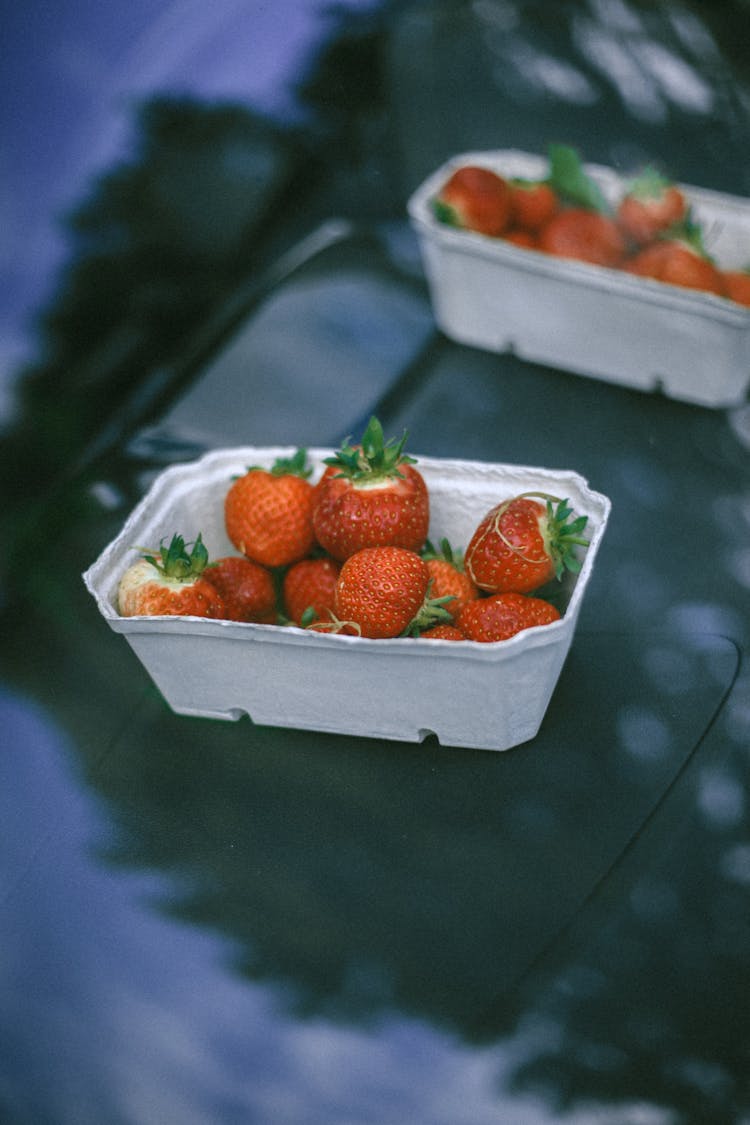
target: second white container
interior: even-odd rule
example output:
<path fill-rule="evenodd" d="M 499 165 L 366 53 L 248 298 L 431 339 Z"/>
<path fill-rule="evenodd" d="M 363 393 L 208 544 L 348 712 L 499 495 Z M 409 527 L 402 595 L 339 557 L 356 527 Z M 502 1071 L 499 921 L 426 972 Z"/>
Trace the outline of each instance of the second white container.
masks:
<path fill-rule="evenodd" d="M 433 201 L 442 185 L 461 164 L 480 164 L 506 177 L 543 178 L 549 170 L 546 158 L 513 150 L 468 152 L 455 156 L 424 181 L 408 202 L 408 212 L 420 244 L 437 323 L 447 336 L 459 342 L 497 352 L 513 352 L 528 360 L 644 391 L 660 390 L 671 398 L 715 408 L 735 406 L 745 400 L 750 380 L 750 309 L 713 294 L 675 287 L 620 271 L 556 257 L 440 223 L 433 213 Z M 750 201 L 682 184 L 696 218 L 706 232 L 710 250 L 723 268 L 744 268 L 750 261 Z M 585 167 L 611 203 L 620 198 L 626 182 L 611 169 L 588 163 Z"/>

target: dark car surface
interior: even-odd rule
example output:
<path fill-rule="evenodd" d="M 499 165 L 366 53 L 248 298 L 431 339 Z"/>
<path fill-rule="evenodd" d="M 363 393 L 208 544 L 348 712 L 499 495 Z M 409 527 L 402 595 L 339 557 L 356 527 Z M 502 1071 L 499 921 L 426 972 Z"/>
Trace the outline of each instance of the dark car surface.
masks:
<path fill-rule="evenodd" d="M 750 403 L 714 409 L 460 344 L 437 329 L 422 259 L 405 207 L 418 183 L 454 153 L 503 147 L 543 154 L 553 140 L 574 146 L 587 160 L 622 170 L 655 161 L 679 182 L 750 197 L 750 8 L 744 3 L 479 1 L 387 4 L 331 17 L 330 35 L 298 89 L 305 124 L 283 125 L 240 105 L 158 96 L 139 110 L 137 152 L 111 170 L 72 218 L 75 254 L 42 319 L 38 357 L 19 380 L 17 416 L 0 441 L 3 478 L 0 721 L 0 1119 L 12 1125 L 745 1125 L 750 1122 L 750 612 Z M 240 445 L 335 448 L 375 416 L 416 455 L 575 469 L 613 505 L 570 653 L 537 737 L 504 753 L 273 727 L 175 715 L 123 638 L 109 629 L 81 578 L 161 471 L 211 450 Z"/>

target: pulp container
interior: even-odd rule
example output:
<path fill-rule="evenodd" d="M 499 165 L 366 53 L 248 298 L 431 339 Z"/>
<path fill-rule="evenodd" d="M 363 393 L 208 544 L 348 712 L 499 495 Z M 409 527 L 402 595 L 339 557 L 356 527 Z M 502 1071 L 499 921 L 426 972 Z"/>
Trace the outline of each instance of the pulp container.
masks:
<path fill-rule="evenodd" d="M 251 465 L 270 467 L 278 456 L 290 456 L 294 449 L 245 447 L 211 452 L 195 462 L 171 467 L 160 474 L 119 533 L 82 577 L 110 627 L 125 637 L 172 708 L 180 714 L 234 720 L 246 713 L 257 724 L 416 742 L 433 732 L 443 745 L 503 751 L 535 737 L 567 655 L 610 510 L 609 498 L 596 492 L 576 472 L 460 460 L 418 459 L 432 502 L 429 536 L 436 543 L 446 536 L 454 547 L 466 547 L 476 525 L 498 502 L 525 491 L 540 491 L 568 499 L 577 515 L 587 515 L 590 544 L 582 553 L 582 569 L 577 576 L 567 575 L 561 588 L 564 617 L 548 626 L 531 628 L 501 643 L 454 642 L 409 638 L 379 640 L 311 632 L 298 628 L 183 617 L 121 617 L 117 609 L 117 588 L 122 573 L 139 557 L 134 545 L 154 548 L 177 532 L 190 542 L 201 532 L 211 559 L 237 553 L 224 531 L 223 500 L 233 478 Z M 332 450 L 308 450 L 316 480 Z"/>
<path fill-rule="evenodd" d="M 442 185 L 459 166 L 472 163 L 487 167 L 508 178 L 542 179 L 548 175 L 548 159 L 513 149 L 487 152 L 467 152 L 453 157 L 423 182 L 408 201 L 408 213 L 418 239 L 438 326 L 452 340 L 498 353 L 513 352 L 528 360 L 644 391 L 660 391 L 672 398 L 714 408 L 734 406 L 744 401 L 750 381 L 750 309 L 713 294 L 677 287 L 612 269 L 520 248 L 505 240 L 451 227 L 435 219 L 432 204 Z M 681 184 L 696 221 L 701 223 L 707 248 L 721 268 L 744 269 L 750 262 L 750 200 Z M 584 167 L 612 205 L 621 198 L 627 182 L 610 168 L 588 163 Z"/>

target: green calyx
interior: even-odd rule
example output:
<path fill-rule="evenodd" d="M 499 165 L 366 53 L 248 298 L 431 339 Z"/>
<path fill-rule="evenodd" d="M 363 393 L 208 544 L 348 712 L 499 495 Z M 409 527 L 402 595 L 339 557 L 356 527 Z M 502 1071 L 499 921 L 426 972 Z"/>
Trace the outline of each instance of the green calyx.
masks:
<path fill-rule="evenodd" d="M 336 454 L 325 459 L 325 464 L 335 467 L 339 470 L 336 475 L 357 482 L 373 483 L 395 478 L 403 478 L 404 474 L 399 470 L 402 465 L 417 463 L 414 458 L 403 452 L 407 436 L 406 430 L 400 440 L 393 439 L 385 440 L 381 423 L 374 415 L 369 421 L 359 445 L 352 445 L 350 436 L 345 440 Z"/>
<path fill-rule="evenodd" d="M 254 465 L 247 467 L 246 472 L 261 471 L 268 472 L 274 476 L 294 475 L 306 480 L 311 476 L 312 470 L 307 461 L 307 450 L 301 447 L 292 456 L 287 458 L 283 457 L 277 458 L 270 468 Z"/>
<path fill-rule="evenodd" d="M 543 497 L 546 501 L 546 529 L 547 547 L 555 568 L 555 576 L 559 581 L 566 570 L 578 574 L 582 565 L 574 550 L 576 546 L 588 547 L 589 541 L 581 536 L 589 518 L 583 515 L 570 520 L 573 512 L 566 499 L 558 500 L 553 497 Z"/>
<path fill-rule="evenodd" d="M 453 624 L 453 616 L 445 607 L 446 603 L 456 600 L 453 594 L 431 599 L 430 592 L 432 585 L 432 580 L 428 585 L 424 601 L 418 612 L 400 636 L 405 637 L 417 637 L 426 630 L 438 624 Z"/>
<path fill-rule="evenodd" d="M 660 232 L 657 237 L 659 241 L 680 242 L 699 256 L 710 262 L 714 262 L 705 245 L 703 228 L 700 223 L 696 222 L 692 214 L 689 210 L 684 219 Z"/>
<path fill-rule="evenodd" d="M 627 185 L 626 194 L 640 200 L 660 199 L 666 189 L 672 186 L 672 182 L 653 166 L 648 165 Z"/>
<path fill-rule="evenodd" d="M 459 572 L 464 572 L 464 555 L 462 550 L 452 547 L 448 539 L 444 538 L 440 540 L 439 548 L 436 548 L 429 539 L 427 539 L 421 552 L 421 557 L 426 561 L 434 560 L 447 562 Z"/>
<path fill-rule="evenodd" d="M 432 202 L 433 212 L 437 221 L 443 224 L 455 227 L 460 227 L 461 225 L 455 208 L 445 202 L 439 198 L 435 198 Z"/>
<path fill-rule="evenodd" d="M 168 547 L 164 547 L 165 540 L 161 539 L 159 550 L 155 552 L 143 552 L 143 558 L 157 569 L 159 573 L 165 577 L 181 581 L 187 581 L 198 577 L 202 574 L 209 562 L 208 552 L 199 533 L 189 553 L 184 538 L 180 535 L 174 534 Z"/>
<path fill-rule="evenodd" d="M 611 214 L 611 209 L 602 191 L 596 182 L 586 173 L 577 151 L 569 146 L 555 143 L 549 145 L 548 151 L 550 168 L 548 181 L 561 199 L 570 206 L 579 207 L 605 214 Z"/>

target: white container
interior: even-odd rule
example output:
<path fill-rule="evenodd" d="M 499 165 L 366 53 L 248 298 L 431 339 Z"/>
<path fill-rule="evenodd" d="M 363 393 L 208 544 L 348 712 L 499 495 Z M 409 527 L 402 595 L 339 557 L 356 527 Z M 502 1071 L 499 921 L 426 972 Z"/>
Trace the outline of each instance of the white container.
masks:
<path fill-rule="evenodd" d="M 235 552 L 224 530 L 223 500 L 232 478 L 251 464 L 269 468 L 278 456 L 289 456 L 293 449 L 244 447 L 213 452 L 197 461 L 169 468 L 158 477 L 117 536 L 82 577 L 112 629 L 124 635 L 173 709 L 180 714 L 234 720 L 246 713 L 257 724 L 417 742 L 434 732 L 443 745 L 505 751 L 536 736 L 572 640 L 581 604 L 608 518 L 611 503 L 573 472 L 455 460 L 417 459 L 431 498 L 430 538 L 436 543 L 446 535 L 454 547 L 465 547 L 476 525 L 496 503 L 526 490 L 543 491 L 568 499 L 577 515 L 588 515 L 582 572 L 562 582 L 566 606 L 562 619 L 547 626 L 531 628 L 502 643 L 450 642 L 409 638 L 378 640 L 321 634 L 296 628 L 177 617 L 121 618 L 115 604 L 120 577 L 137 556 L 134 546 L 156 547 L 177 532 L 192 541 L 200 531 L 212 559 Z M 316 480 L 331 450 L 308 450 Z"/>
<path fill-rule="evenodd" d="M 500 353 L 510 351 L 532 361 L 644 391 L 662 390 L 668 397 L 714 408 L 734 406 L 743 401 L 750 383 L 750 309 L 716 295 L 676 287 L 616 270 L 527 250 L 506 241 L 451 227 L 435 219 L 432 203 L 444 181 L 462 164 L 480 164 L 506 177 L 543 178 L 548 174 L 548 159 L 513 150 L 469 152 L 455 156 L 423 182 L 408 201 L 409 217 L 418 237 L 437 322 L 447 336 L 459 342 Z M 722 268 L 744 268 L 750 261 L 750 201 L 682 184 L 696 221 L 701 223 L 708 249 Z M 610 169 L 588 163 L 584 166 L 611 204 L 620 199 L 627 182 Z"/>

